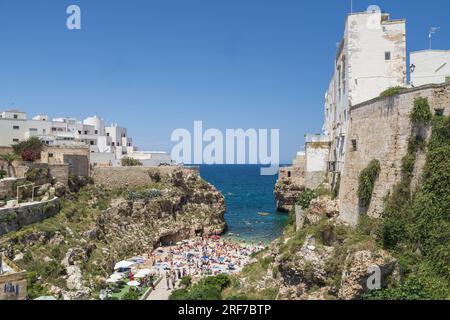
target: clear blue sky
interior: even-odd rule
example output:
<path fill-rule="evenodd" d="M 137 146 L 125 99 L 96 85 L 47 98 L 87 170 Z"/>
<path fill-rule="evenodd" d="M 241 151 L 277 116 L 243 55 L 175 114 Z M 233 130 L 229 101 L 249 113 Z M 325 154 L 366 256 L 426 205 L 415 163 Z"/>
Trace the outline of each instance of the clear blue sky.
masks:
<path fill-rule="evenodd" d="M 350 0 L 305 1 L 293 0 L 87 0 L 80 1 L 49 0 L 0 0 L 0 109 L 11 108 L 10 104 L 31 114 L 46 113 L 53 117 L 69 115 L 80 118 L 96 114 L 127 127 L 136 144 L 144 149 L 171 150 L 170 135 L 175 128 L 192 128 L 194 120 L 202 120 L 207 128 L 280 128 L 281 162 L 290 162 L 297 150 L 302 149 L 304 133 L 317 133 L 321 131 L 323 116 L 323 97 L 331 76 L 336 44 L 342 36 L 345 17 L 350 7 Z M 428 45 L 427 34 L 429 26 L 441 26 L 434 40 L 435 48 L 450 49 L 450 0 L 411 1 L 395 0 L 374 1 L 354 0 L 354 11 L 363 11 L 371 4 L 376 4 L 396 18 L 407 18 L 408 50 L 426 49 Z M 82 31 L 66 30 L 66 7 L 71 4 L 80 5 L 82 12 Z"/>

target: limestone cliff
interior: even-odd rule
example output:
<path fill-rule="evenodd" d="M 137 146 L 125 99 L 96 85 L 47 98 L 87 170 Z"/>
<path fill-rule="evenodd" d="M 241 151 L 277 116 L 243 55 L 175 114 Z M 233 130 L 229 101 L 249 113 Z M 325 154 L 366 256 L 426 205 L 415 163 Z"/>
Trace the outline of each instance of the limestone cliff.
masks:
<path fill-rule="evenodd" d="M 331 199 L 326 197 L 313 200 L 309 209 L 305 211 L 305 225 L 301 230 L 295 231 L 293 225 L 288 226 L 282 237 L 271 243 L 267 249 L 259 254 L 250 265 L 245 268 L 233 287 L 226 292 L 226 297 L 244 297 L 254 299 L 311 300 L 352 300 L 361 298 L 363 294 L 368 292 L 367 281 L 372 273 L 370 267 L 376 265 L 380 267 L 383 281 L 382 286 L 386 286 L 387 279 L 398 278 L 398 263 L 388 252 L 377 247 L 374 235 L 373 221 L 368 218 L 355 230 L 338 219 Z"/>
<path fill-rule="evenodd" d="M 301 192 L 305 190 L 304 175 L 304 171 L 303 167 L 284 167 L 280 168 L 277 182 L 275 186 L 274 193 L 276 201 L 276 209 L 281 212 L 287 212 L 292 211 L 296 203 Z"/>
<path fill-rule="evenodd" d="M 114 264 L 119 260 L 148 252 L 160 243 L 176 242 L 190 237 L 196 234 L 210 234 L 223 232 L 226 226 L 224 219 L 225 205 L 223 196 L 211 185 L 201 179 L 196 171 L 182 169 L 170 170 L 143 170 L 139 167 L 138 171 L 145 174 L 145 183 L 131 187 L 119 185 L 115 187 L 100 185 L 89 185 L 73 192 L 68 191 L 61 201 L 61 212 L 53 217 L 4 236 L 0 240 L 0 248 L 22 268 L 29 272 L 29 285 L 28 292 L 31 297 L 50 294 L 68 299 L 84 299 L 97 298 L 98 291 L 105 286 L 105 280 L 112 271 Z"/>

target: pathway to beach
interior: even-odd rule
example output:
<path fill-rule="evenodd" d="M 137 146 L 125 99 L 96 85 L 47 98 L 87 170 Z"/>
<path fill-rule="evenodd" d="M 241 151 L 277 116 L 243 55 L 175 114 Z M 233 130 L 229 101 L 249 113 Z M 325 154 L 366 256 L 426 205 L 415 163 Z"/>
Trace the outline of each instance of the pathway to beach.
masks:
<path fill-rule="evenodd" d="M 166 277 L 165 279 L 164 275 L 162 279 L 155 288 L 156 289 L 152 291 L 148 297 L 147 300 L 168 300 L 172 290 L 167 290 L 166 283 Z"/>

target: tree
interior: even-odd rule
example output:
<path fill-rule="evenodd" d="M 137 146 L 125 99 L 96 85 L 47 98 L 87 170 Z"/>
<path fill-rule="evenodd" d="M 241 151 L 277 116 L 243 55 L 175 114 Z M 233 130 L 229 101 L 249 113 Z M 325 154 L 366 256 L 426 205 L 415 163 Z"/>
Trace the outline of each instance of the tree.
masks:
<path fill-rule="evenodd" d="M 42 150 L 44 145 L 42 141 L 37 137 L 30 137 L 28 140 L 17 143 L 13 145 L 12 146 L 13 150 L 16 155 L 21 157 L 24 161 L 29 161 L 33 162 L 39 159 L 40 159 Z"/>
<path fill-rule="evenodd" d="M 0 156 L 0 157 L 7 165 L 7 171 L 8 177 L 12 177 L 14 176 L 14 172 L 13 163 L 17 158 L 18 157 L 14 154 L 12 153 L 8 153 Z"/>

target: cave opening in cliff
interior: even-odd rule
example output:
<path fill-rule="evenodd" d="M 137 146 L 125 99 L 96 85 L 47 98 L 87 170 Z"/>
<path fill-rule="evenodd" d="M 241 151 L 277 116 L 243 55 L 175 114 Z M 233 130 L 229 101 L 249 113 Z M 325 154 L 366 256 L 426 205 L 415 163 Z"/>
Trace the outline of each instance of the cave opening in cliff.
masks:
<path fill-rule="evenodd" d="M 160 243 L 164 246 L 167 246 L 176 244 L 177 242 L 181 241 L 180 236 L 179 238 L 178 234 L 172 234 L 164 236 L 163 235 L 160 239 Z"/>

